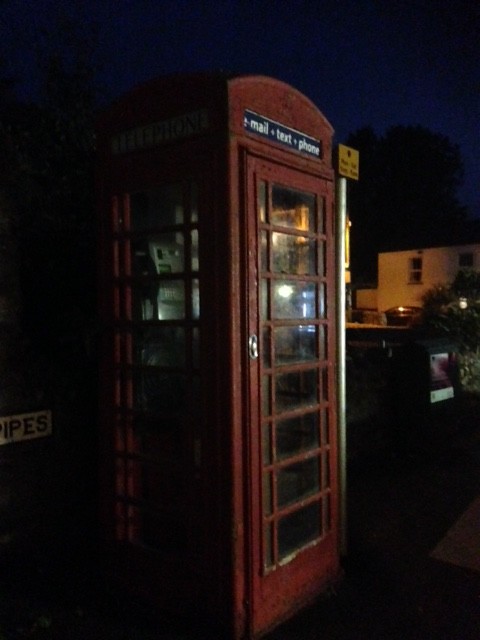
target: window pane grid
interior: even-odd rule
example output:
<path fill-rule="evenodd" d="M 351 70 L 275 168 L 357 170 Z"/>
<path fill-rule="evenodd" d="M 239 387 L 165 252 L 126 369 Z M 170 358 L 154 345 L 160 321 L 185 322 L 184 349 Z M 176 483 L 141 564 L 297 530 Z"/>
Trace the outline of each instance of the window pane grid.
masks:
<path fill-rule="evenodd" d="M 330 439 L 326 422 L 330 410 L 328 389 L 326 300 L 324 198 L 261 182 L 262 199 L 259 203 L 259 252 L 262 353 L 260 368 L 263 381 L 261 393 L 262 418 L 263 503 L 263 568 L 268 572 L 285 563 L 300 549 L 321 539 L 327 531 L 329 507 L 325 505 L 330 489 Z"/>
<path fill-rule="evenodd" d="M 200 329 L 198 195 L 195 183 L 179 183 L 117 196 L 112 205 L 112 228 L 114 299 L 114 346 L 116 427 L 118 536 L 137 544 L 153 546 L 160 551 L 176 551 L 180 539 L 193 540 L 194 536 L 182 534 L 192 527 L 186 512 L 172 518 L 172 505 L 177 504 L 176 498 L 169 499 L 169 486 L 177 492 L 185 475 L 185 465 L 193 462 L 193 454 L 186 445 L 185 428 L 190 416 L 198 416 L 199 406 L 194 390 L 199 384 L 199 351 Z M 181 504 L 187 505 L 187 487 L 183 487 Z"/>

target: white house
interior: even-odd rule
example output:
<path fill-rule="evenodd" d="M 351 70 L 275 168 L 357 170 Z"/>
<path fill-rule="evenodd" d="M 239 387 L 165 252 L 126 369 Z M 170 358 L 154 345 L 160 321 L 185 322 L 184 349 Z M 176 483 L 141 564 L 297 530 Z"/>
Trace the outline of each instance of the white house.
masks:
<path fill-rule="evenodd" d="M 378 311 L 384 311 L 392 307 L 400 305 L 407 306 L 422 306 L 422 296 L 426 291 L 439 284 L 448 284 L 452 282 L 460 269 L 465 268 L 480 269 L 480 244 L 461 245 L 378 253 L 378 273 L 377 306 Z"/>

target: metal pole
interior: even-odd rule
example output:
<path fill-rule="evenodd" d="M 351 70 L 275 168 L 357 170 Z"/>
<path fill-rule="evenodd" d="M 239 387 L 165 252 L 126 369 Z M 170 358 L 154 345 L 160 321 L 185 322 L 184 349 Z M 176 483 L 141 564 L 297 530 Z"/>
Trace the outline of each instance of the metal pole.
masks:
<path fill-rule="evenodd" d="M 347 470 L 346 458 L 347 454 L 346 431 L 346 302 L 345 279 L 345 254 L 347 211 L 347 178 L 337 175 L 336 214 L 336 323 L 337 347 L 337 402 L 339 481 L 340 537 L 340 552 L 344 557 L 347 552 Z"/>

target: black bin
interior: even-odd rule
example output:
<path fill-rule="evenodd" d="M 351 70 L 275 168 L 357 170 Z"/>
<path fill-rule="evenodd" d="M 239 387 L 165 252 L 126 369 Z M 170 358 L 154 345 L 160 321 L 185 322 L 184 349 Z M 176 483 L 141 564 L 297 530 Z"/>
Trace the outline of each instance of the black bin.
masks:
<path fill-rule="evenodd" d="M 411 442 L 427 434 L 439 433 L 454 413 L 460 389 L 457 348 L 451 341 L 441 338 L 432 338 L 428 339 L 420 339 L 407 343 L 397 349 L 392 359 L 392 367 L 391 386 L 394 421 L 399 429 L 400 442 Z"/>

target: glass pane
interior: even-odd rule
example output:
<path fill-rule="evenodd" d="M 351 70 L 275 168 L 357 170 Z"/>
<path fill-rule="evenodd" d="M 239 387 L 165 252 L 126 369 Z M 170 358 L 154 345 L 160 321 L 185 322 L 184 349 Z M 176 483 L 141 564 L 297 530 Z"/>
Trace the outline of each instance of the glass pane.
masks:
<path fill-rule="evenodd" d="M 198 186 L 196 182 L 192 182 L 191 185 L 191 222 L 198 222 Z"/>
<path fill-rule="evenodd" d="M 192 282 L 192 319 L 199 319 L 200 315 L 200 299 L 199 280 L 195 278 Z"/>
<path fill-rule="evenodd" d="M 326 489 L 330 487 L 330 473 L 329 452 L 327 451 L 323 453 L 322 460 L 322 489 Z"/>
<path fill-rule="evenodd" d="M 111 211 L 112 219 L 111 217 L 112 229 L 113 233 L 118 232 L 122 229 L 124 222 L 124 214 L 122 204 L 120 199 L 117 195 L 111 198 Z"/>
<path fill-rule="evenodd" d="M 270 415 L 271 411 L 270 400 L 270 383 L 271 377 L 265 374 L 262 378 L 262 415 L 266 416 Z"/>
<path fill-rule="evenodd" d="M 157 275 L 155 263 L 150 253 L 147 240 L 143 242 L 139 242 L 131 243 L 132 273 L 135 276 L 153 276 Z"/>
<path fill-rule="evenodd" d="M 130 195 L 130 206 L 131 230 L 141 230 L 160 226 L 181 224 L 184 220 L 183 197 L 181 184 L 175 184 L 171 185 L 166 185 L 140 192 L 134 193 Z"/>
<path fill-rule="evenodd" d="M 319 447 L 319 436 L 318 413 L 311 413 L 299 417 L 278 422 L 276 426 L 276 459 L 281 460 L 295 455 L 299 453 Z"/>
<path fill-rule="evenodd" d="M 319 340 L 319 354 L 318 356 L 321 361 L 327 359 L 327 328 L 323 325 L 318 326 Z"/>
<path fill-rule="evenodd" d="M 121 244 L 115 241 L 112 244 L 112 254 L 113 274 L 116 278 L 121 275 L 121 271 L 123 267 L 123 260 L 120 260 Z"/>
<path fill-rule="evenodd" d="M 294 274 L 301 275 L 306 274 L 311 275 L 315 274 L 315 241 L 303 237 L 274 232 L 272 235 L 272 249 L 273 271 L 277 273 Z"/>
<path fill-rule="evenodd" d="M 262 330 L 262 343 L 263 365 L 266 369 L 271 367 L 271 352 L 270 335 L 271 331 L 268 327 Z"/>
<path fill-rule="evenodd" d="M 124 372 L 120 371 L 115 371 L 114 388 L 114 401 L 116 406 L 119 407 L 124 406 L 128 404 L 130 399 L 129 390 L 131 386 L 131 380 L 127 378 Z"/>
<path fill-rule="evenodd" d="M 201 379 L 199 375 L 193 375 L 190 379 L 190 402 L 189 406 L 191 411 L 193 415 L 198 415 L 201 410 L 202 400 L 202 394 Z"/>
<path fill-rule="evenodd" d="M 269 282 L 266 280 L 262 280 L 260 286 L 260 311 L 262 320 L 268 320 L 268 292 Z"/>
<path fill-rule="evenodd" d="M 200 332 L 199 328 L 195 327 L 194 326 L 192 334 L 192 338 L 193 366 L 198 369 L 200 365 Z"/>
<path fill-rule="evenodd" d="M 267 568 L 272 567 L 274 562 L 273 555 L 273 545 L 272 541 L 273 537 L 273 528 L 272 524 L 267 524 L 264 528 L 264 533 L 265 539 L 264 546 L 265 552 L 264 563 L 264 567 Z"/>
<path fill-rule="evenodd" d="M 319 287 L 318 306 L 318 315 L 321 319 L 326 317 L 326 285 L 322 283 Z"/>
<path fill-rule="evenodd" d="M 158 292 L 157 297 L 158 305 L 158 320 L 184 319 L 185 315 L 185 293 L 184 282 L 179 280 L 162 280 L 158 285 Z"/>
<path fill-rule="evenodd" d="M 314 283 L 303 283 L 295 281 L 279 280 L 274 283 L 273 304 L 273 318 L 280 319 L 292 319 L 315 318 L 315 293 L 316 287 Z"/>
<path fill-rule="evenodd" d="M 312 406 L 318 402 L 318 372 L 314 370 L 299 372 L 293 372 L 277 375 L 275 381 L 276 407 L 278 411 L 285 411 Z"/>
<path fill-rule="evenodd" d="M 262 450 L 263 454 L 262 456 L 264 464 L 271 464 L 272 460 L 271 447 L 271 431 L 270 424 L 264 424 L 262 427 Z"/>
<path fill-rule="evenodd" d="M 166 372 L 154 370 L 134 372 L 134 408 L 147 411 L 179 411 L 185 408 L 187 384 L 186 376 L 182 374 L 174 372 Z"/>
<path fill-rule="evenodd" d="M 281 469 L 276 472 L 277 488 L 277 502 L 279 507 L 283 507 L 306 498 L 311 495 L 318 492 L 320 484 L 319 479 L 319 459 L 315 457 L 304 461 L 293 464 L 287 467 Z"/>
<path fill-rule="evenodd" d="M 315 195 L 276 185 L 272 187 L 272 197 L 271 224 L 292 228 L 305 231 L 314 230 L 315 207 Z"/>
<path fill-rule="evenodd" d="M 184 245 L 182 233 L 171 233 L 167 234 L 159 234 L 142 240 L 132 241 L 131 245 L 132 257 L 132 276 L 148 276 L 161 274 L 180 273 L 184 271 Z"/>
<path fill-rule="evenodd" d="M 266 222 L 266 184 L 263 180 L 258 183 L 258 189 L 257 204 L 258 208 L 259 218 L 262 222 Z"/>
<path fill-rule="evenodd" d="M 271 478 L 271 473 L 267 472 L 263 474 L 263 514 L 269 516 L 272 512 L 272 501 Z"/>
<path fill-rule="evenodd" d="M 305 545 L 320 537 L 321 528 L 319 504 L 315 502 L 281 519 L 278 526 L 278 543 L 280 560 L 285 559 L 290 554 Z"/>
<path fill-rule="evenodd" d="M 153 282 L 136 284 L 133 291 L 132 310 L 132 320 L 154 320 L 158 319 L 158 305 L 157 301 L 158 283 Z"/>
<path fill-rule="evenodd" d="M 194 229 L 191 233 L 191 271 L 198 271 L 199 267 L 198 248 L 198 230 Z"/>
<path fill-rule="evenodd" d="M 322 409 L 320 414 L 321 426 L 321 446 L 329 444 L 330 440 L 329 425 L 329 413 L 326 409 Z"/>
<path fill-rule="evenodd" d="M 331 530 L 331 494 L 327 493 L 324 497 L 322 503 L 323 501 L 323 526 L 325 532 Z"/>
<path fill-rule="evenodd" d="M 183 281 L 177 280 L 162 280 L 136 284 L 133 290 L 133 305 L 132 316 L 134 320 L 164 320 L 183 319 L 185 316 L 185 309 L 184 298 L 185 294 Z"/>
<path fill-rule="evenodd" d="M 328 388 L 328 371 L 326 368 L 322 368 L 320 372 L 321 380 L 321 400 L 324 401 L 328 401 L 329 397 Z"/>
<path fill-rule="evenodd" d="M 185 363 L 185 332 L 183 328 L 169 327 L 152 327 L 144 331 L 140 331 L 134 334 L 134 362 L 138 364 L 163 367 L 183 367 Z"/>
<path fill-rule="evenodd" d="M 261 231 L 261 268 L 262 272 L 269 271 L 268 252 L 268 235 L 266 231 Z"/>
<path fill-rule="evenodd" d="M 321 234 L 325 234 L 326 230 L 325 225 L 325 197 L 324 199 L 323 197 L 319 199 L 318 204 L 318 232 Z"/>
<path fill-rule="evenodd" d="M 326 273 L 326 247 L 324 242 L 318 242 L 317 246 L 318 256 L 318 274 L 320 277 L 324 277 Z"/>
<path fill-rule="evenodd" d="M 275 365 L 281 365 L 298 363 L 311 361 L 316 359 L 316 343 L 317 327 L 313 325 L 304 325 L 306 326 L 284 327 L 279 327 L 274 329 L 274 341 Z"/>

